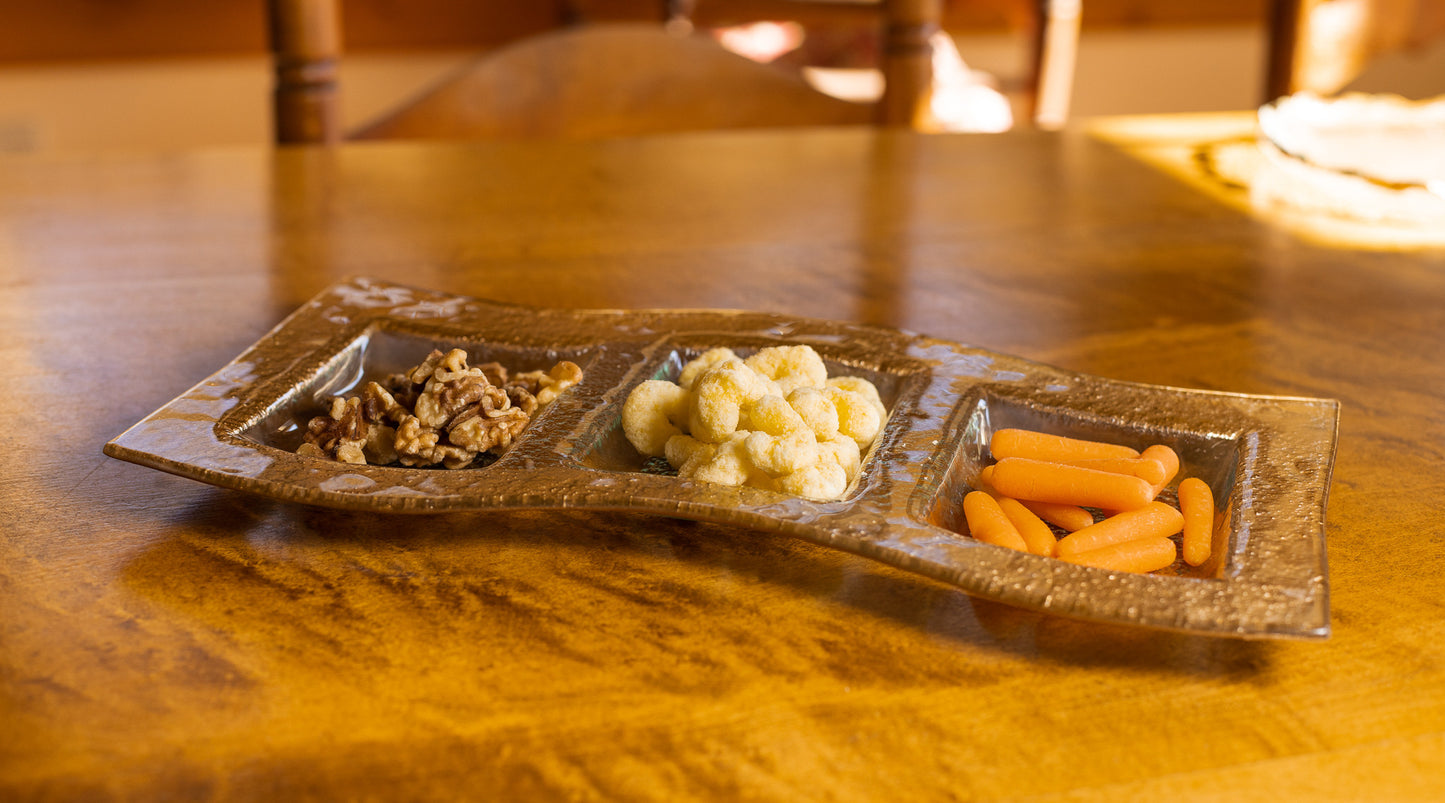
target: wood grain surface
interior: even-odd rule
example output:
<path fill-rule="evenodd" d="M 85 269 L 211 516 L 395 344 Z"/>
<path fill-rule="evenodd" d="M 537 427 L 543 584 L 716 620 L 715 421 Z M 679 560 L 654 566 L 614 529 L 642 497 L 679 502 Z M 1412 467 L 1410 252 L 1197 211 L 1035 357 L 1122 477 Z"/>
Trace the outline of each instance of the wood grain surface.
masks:
<path fill-rule="evenodd" d="M 246 149 L 183 153 L 0 157 L 0 700 L 0 798 L 11 800 L 1214 800 L 1435 800 L 1445 780 L 1445 654 L 1439 509 L 1445 490 L 1445 253 L 1330 249 L 1303 242 L 1079 134 L 932 137 L 858 129 L 681 136 L 584 144 L 350 145 L 331 151 Z M 357 274 L 515 303 L 569 308 L 736 307 L 896 326 L 1113 378 L 1220 390 L 1336 397 L 1344 410 L 1327 523 L 1334 635 L 1325 642 L 1249 642 L 1080 623 L 1007 608 L 872 562 L 778 536 L 667 519 L 571 512 L 400 517 L 309 509 L 221 490 L 101 456 L 103 443 L 229 360 L 322 287 Z"/>

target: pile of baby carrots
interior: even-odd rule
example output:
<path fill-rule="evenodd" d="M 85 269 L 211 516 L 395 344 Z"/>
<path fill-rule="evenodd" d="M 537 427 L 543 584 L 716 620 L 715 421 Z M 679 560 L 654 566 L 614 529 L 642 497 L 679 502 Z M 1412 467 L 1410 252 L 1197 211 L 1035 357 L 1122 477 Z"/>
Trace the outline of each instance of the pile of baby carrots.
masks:
<path fill-rule="evenodd" d="M 1156 498 L 1180 472 L 1179 456 L 1166 445 L 1152 445 L 1141 452 L 1127 446 L 1065 437 L 1019 429 L 1000 429 L 989 440 L 994 463 L 981 469 L 975 490 L 964 497 L 964 512 L 970 536 L 988 543 L 1079 564 L 1118 571 L 1149 572 L 1170 566 L 1181 551 L 1185 562 L 1196 567 L 1210 558 L 1215 502 L 1209 485 L 1196 477 L 1182 478 L 1177 487 L 1178 508 Z M 1170 536 L 1182 533 L 1179 550 Z M 1050 524 L 1065 532 L 1059 538 Z"/>

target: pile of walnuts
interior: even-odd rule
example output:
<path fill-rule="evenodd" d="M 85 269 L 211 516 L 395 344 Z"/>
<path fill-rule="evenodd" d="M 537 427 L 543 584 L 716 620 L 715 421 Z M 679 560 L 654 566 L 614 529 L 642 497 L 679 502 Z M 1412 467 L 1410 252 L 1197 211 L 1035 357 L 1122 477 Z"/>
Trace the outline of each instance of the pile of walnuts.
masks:
<path fill-rule="evenodd" d="M 497 362 L 468 367 L 468 354 L 460 348 L 444 352 L 435 349 L 419 366 L 387 378 L 384 383 L 368 382 L 358 396 L 332 398 L 329 413 L 310 420 L 297 454 L 357 464 L 387 465 L 396 463 L 409 467 L 442 466 L 452 469 L 468 468 L 480 455 L 503 453 L 530 422 L 533 415 L 582 378 L 581 367 L 565 360 L 546 370 L 511 374 Z"/>

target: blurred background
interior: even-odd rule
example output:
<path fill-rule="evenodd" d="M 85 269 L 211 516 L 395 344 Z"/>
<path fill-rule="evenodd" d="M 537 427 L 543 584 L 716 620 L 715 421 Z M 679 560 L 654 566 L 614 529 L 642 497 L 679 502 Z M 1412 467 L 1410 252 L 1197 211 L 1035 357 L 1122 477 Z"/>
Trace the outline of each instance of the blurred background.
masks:
<path fill-rule="evenodd" d="M 180 148 L 261 144 L 270 142 L 270 71 L 263 0 L 0 0 L 0 152 Z M 1070 125 L 1103 115 L 1234 110 L 1256 108 L 1264 98 L 1268 0 L 1084 0 Z M 573 20 L 602 21 L 656 18 L 658 0 L 347 0 L 341 112 L 345 121 L 359 122 L 458 68 L 477 52 Z M 967 68 L 1005 91 L 1022 80 L 1027 53 L 1016 0 L 948 1 L 945 26 Z M 1419 98 L 1445 93 L 1445 44 L 1382 57 L 1349 87 L 1363 91 L 1392 91 Z"/>

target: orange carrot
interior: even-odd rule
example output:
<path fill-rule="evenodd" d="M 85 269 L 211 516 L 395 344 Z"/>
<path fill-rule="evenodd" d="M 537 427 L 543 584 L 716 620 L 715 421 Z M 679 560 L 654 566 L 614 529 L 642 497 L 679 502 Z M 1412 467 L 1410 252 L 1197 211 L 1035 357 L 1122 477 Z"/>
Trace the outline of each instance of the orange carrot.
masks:
<path fill-rule="evenodd" d="M 1161 444 L 1156 444 L 1147 448 L 1141 453 L 1140 458 L 1157 461 L 1164 468 L 1164 475 L 1162 479 L 1154 484 L 1156 494 L 1169 484 L 1178 472 L 1180 468 L 1180 461 L 1175 451 L 1169 447 Z"/>
<path fill-rule="evenodd" d="M 1025 500 L 1016 500 L 1032 513 L 1043 521 L 1071 532 L 1093 524 L 1094 518 L 1092 513 L 1076 505 L 1067 505 Z M 993 464 L 980 469 L 974 488 L 990 493 L 997 498 L 1005 498 L 994 489 L 992 482 Z"/>
<path fill-rule="evenodd" d="M 995 464 L 991 479 L 994 487 L 1000 494 L 1018 499 L 1121 510 L 1133 510 L 1149 504 L 1154 498 L 1153 486 L 1138 477 L 1025 458 L 1007 457 Z"/>
<path fill-rule="evenodd" d="M 1019 500 L 1021 504 L 1044 521 L 1061 528 L 1069 532 L 1073 532 L 1096 523 L 1093 514 L 1079 506 L 1026 500 Z"/>
<path fill-rule="evenodd" d="M 1000 508 L 1022 538 L 1031 553 L 1047 557 L 1053 557 L 1055 550 L 1056 539 L 1053 532 L 1046 523 L 1017 500 L 1007 497 L 997 497 L 996 500 Z"/>
<path fill-rule="evenodd" d="M 1062 558 L 1120 543 L 1151 537 L 1168 537 L 1181 530 L 1184 523 L 1182 514 L 1170 505 L 1160 502 L 1152 502 L 1140 509 L 1126 511 L 1064 537 L 1056 543 L 1056 552 Z"/>
<path fill-rule="evenodd" d="M 972 491 L 964 497 L 964 511 L 970 535 L 979 541 L 1025 552 L 1029 551 L 1022 537 L 992 496 L 982 491 Z"/>
<path fill-rule="evenodd" d="M 1176 556 L 1175 543 L 1166 537 L 1153 536 L 1060 557 L 1067 562 L 1109 570 L 1145 573 L 1164 568 L 1172 564 Z"/>
<path fill-rule="evenodd" d="M 1187 564 L 1197 566 L 1208 560 L 1211 552 L 1214 517 L 1214 503 L 1211 487 L 1198 477 L 1187 477 L 1179 483 L 1178 498 L 1183 517 L 1182 553 Z"/>
<path fill-rule="evenodd" d="M 1127 446 L 1077 439 L 1018 429 L 1000 429 L 991 436 L 990 449 L 996 461 L 1008 457 L 1024 457 L 1033 459 L 1058 461 L 1062 460 L 1116 457 L 1134 458 L 1139 456 L 1139 452 Z"/>
<path fill-rule="evenodd" d="M 1159 460 L 1145 458 L 1142 456 L 1137 458 L 1103 458 L 1059 460 L 1057 462 L 1082 468 L 1088 468 L 1140 477 L 1153 486 L 1159 486 L 1166 481 L 1166 468 Z"/>
<path fill-rule="evenodd" d="M 976 489 L 992 492 L 993 488 L 992 483 L 993 465 L 983 467 L 979 472 L 976 485 Z"/>

